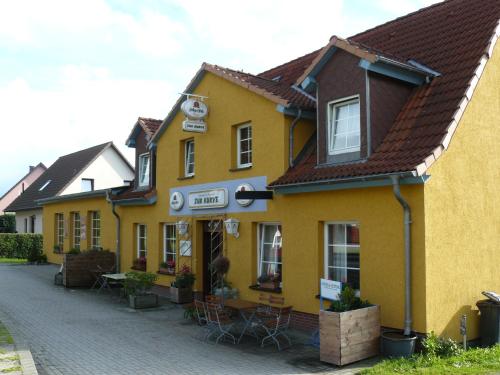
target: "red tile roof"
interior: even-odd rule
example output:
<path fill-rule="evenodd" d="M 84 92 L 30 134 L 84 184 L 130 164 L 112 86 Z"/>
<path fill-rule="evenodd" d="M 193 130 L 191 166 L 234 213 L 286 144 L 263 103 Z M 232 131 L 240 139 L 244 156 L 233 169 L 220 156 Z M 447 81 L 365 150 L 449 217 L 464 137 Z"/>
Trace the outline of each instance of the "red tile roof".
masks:
<path fill-rule="evenodd" d="M 436 160 L 447 147 L 487 61 L 491 55 L 495 43 L 500 34 L 499 22 L 500 16 L 500 0 L 449 0 L 417 11 L 351 37 L 349 41 L 386 54 L 398 57 L 406 61 L 412 59 L 442 74 L 430 83 L 416 88 L 400 112 L 384 140 L 366 161 L 355 163 L 331 166 L 316 166 L 316 145 L 305 152 L 300 162 L 271 184 L 273 186 L 324 181 L 398 172 L 413 172 L 420 176 Z"/>
<path fill-rule="evenodd" d="M 152 137 L 156 131 L 157 131 L 160 126 L 163 120 L 159 120 L 150 118 L 138 117 L 138 122 L 141 126 L 146 134 L 150 137 Z"/>

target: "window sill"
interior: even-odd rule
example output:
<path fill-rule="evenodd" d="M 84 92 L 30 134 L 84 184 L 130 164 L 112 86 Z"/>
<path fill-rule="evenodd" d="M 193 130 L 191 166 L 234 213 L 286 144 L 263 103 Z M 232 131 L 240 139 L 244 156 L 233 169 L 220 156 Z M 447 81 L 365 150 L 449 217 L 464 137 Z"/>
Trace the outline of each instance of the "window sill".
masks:
<path fill-rule="evenodd" d="M 249 289 L 266 292 L 280 294 L 282 293 L 282 288 L 277 288 L 273 289 L 260 287 L 259 285 L 255 284 L 256 285 L 251 285 L 250 284 Z"/>
<path fill-rule="evenodd" d="M 157 274 L 170 276 L 174 276 L 176 275 L 175 271 L 171 272 L 168 271 L 164 271 L 160 269 L 160 270 L 157 271 Z"/>
<path fill-rule="evenodd" d="M 132 266 L 131 269 L 137 271 L 146 272 L 146 267 L 142 267 Z"/>
<path fill-rule="evenodd" d="M 254 166 L 252 165 L 248 166 L 246 166 L 234 168 L 229 169 L 230 172 L 236 172 L 246 170 L 252 169 L 251 168 Z"/>
<path fill-rule="evenodd" d="M 180 181 L 184 180 L 193 179 L 194 177 L 194 175 L 190 175 L 192 176 L 187 176 L 179 177 L 176 179 Z"/>

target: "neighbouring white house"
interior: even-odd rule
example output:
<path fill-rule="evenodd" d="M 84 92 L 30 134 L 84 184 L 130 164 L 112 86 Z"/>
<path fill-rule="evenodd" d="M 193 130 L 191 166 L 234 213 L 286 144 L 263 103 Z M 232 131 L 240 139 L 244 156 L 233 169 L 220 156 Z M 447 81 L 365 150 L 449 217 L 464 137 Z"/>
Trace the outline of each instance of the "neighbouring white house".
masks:
<path fill-rule="evenodd" d="M 131 182 L 134 178 L 134 169 L 111 141 L 96 146 L 59 157 L 53 165 L 49 168 L 5 209 L 6 212 L 12 212 L 16 214 L 16 232 L 21 233 L 42 233 L 43 229 L 42 214 L 42 207 L 37 204 L 38 200 L 52 197 L 122 186 Z"/>
<path fill-rule="evenodd" d="M 5 208 L 7 207 L 20 195 L 43 173 L 48 169 L 43 163 L 39 163 L 38 165 L 29 167 L 29 172 L 25 175 L 9 189 L 0 197 L 0 215 L 5 214 Z"/>

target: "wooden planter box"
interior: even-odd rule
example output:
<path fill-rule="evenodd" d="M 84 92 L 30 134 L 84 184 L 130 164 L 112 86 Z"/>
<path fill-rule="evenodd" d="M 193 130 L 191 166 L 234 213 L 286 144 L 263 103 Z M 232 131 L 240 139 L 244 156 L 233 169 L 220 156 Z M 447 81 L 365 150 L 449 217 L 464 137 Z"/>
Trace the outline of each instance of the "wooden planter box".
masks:
<path fill-rule="evenodd" d="M 341 366 L 367 358 L 374 356 L 379 354 L 380 326 L 380 306 L 371 306 L 361 309 L 343 312 L 320 311 L 319 319 L 320 335 L 320 360 L 326 362 Z"/>
<path fill-rule="evenodd" d="M 140 295 L 129 295 L 129 306 L 132 308 L 136 309 L 149 308 L 158 306 L 158 295 L 151 293 L 150 294 Z"/>
<path fill-rule="evenodd" d="M 188 303 L 192 302 L 193 296 L 192 289 L 190 288 L 178 288 L 170 286 L 170 298 L 171 302 L 177 303 L 180 304 Z"/>
<path fill-rule="evenodd" d="M 66 287 L 91 287 L 95 281 L 95 275 L 91 272 L 98 270 L 98 266 L 105 270 L 111 270 L 115 265 L 115 254 L 108 251 L 89 251 L 78 254 L 64 254 L 63 261 L 63 285 Z"/>

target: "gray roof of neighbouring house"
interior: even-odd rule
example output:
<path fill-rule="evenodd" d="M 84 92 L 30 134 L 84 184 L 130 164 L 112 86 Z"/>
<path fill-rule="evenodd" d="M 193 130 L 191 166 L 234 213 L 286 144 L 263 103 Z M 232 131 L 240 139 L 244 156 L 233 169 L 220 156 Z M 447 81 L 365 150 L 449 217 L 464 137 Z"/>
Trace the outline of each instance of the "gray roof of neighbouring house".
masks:
<path fill-rule="evenodd" d="M 106 149 L 112 147 L 123 159 L 129 167 L 133 170 L 131 166 L 111 142 L 108 142 L 103 144 L 95 146 L 60 157 L 32 184 L 15 200 L 4 210 L 7 212 L 13 212 L 40 208 L 36 201 L 42 199 L 53 197 L 60 193 L 65 187 Z M 40 188 L 50 180 L 51 182 L 40 192 Z"/>

